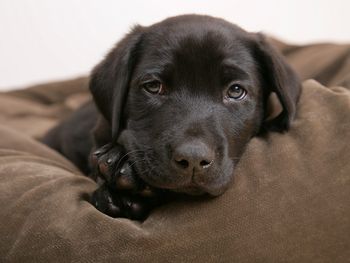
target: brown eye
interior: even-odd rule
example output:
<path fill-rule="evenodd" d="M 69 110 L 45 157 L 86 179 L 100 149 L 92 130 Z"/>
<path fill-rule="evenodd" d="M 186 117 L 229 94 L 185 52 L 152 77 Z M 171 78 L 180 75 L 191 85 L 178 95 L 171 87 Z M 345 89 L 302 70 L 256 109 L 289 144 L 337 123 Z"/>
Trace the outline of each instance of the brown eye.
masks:
<path fill-rule="evenodd" d="M 153 94 L 157 94 L 161 95 L 164 92 L 162 83 L 156 80 L 152 81 L 150 81 L 143 84 L 142 83 L 142 88 L 149 93 Z"/>
<path fill-rule="evenodd" d="M 244 99 L 247 93 L 245 89 L 243 88 L 238 84 L 234 84 L 230 86 L 227 91 L 227 96 L 229 99 L 240 100 Z"/>

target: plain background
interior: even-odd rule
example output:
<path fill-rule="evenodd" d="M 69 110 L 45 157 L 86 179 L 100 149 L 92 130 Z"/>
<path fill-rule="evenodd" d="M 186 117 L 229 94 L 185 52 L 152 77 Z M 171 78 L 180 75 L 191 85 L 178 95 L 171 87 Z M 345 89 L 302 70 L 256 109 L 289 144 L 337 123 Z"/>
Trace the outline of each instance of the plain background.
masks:
<path fill-rule="evenodd" d="M 0 0 L 0 90 L 4 90 L 23 87 L 27 85 L 52 80 L 58 80 L 88 74 L 92 67 L 101 60 L 108 50 L 135 24 L 149 25 L 170 16 L 189 13 L 207 14 L 223 18 L 239 25 L 249 31 L 263 31 L 290 42 L 300 44 L 329 41 L 342 43 L 350 42 L 350 0 L 295 0 L 291 1 L 279 0 L 235 0 L 231 1 L 215 0 L 187 0 L 180 1 L 152 0 L 142 1 L 130 0 L 126 1 L 108 0 Z"/>

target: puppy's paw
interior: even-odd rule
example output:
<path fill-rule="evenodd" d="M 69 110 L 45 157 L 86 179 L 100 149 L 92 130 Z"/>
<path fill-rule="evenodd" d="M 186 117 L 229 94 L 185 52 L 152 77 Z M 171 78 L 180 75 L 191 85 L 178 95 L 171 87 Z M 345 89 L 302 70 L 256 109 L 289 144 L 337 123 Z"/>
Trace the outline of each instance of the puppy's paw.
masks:
<path fill-rule="evenodd" d="M 91 156 L 91 162 L 93 170 L 92 177 L 97 181 L 102 181 L 101 186 L 94 193 L 92 199 L 92 203 L 97 209 L 106 214 L 113 217 L 124 217 L 132 219 L 141 220 L 148 214 L 149 210 L 158 205 L 162 199 L 162 190 L 156 189 L 144 183 L 136 174 L 129 162 L 128 157 L 123 148 L 119 145 L 115 146 L 108 144 L 93 152 Z"/>
<path fill-rule="evenodd" d="M 155 205 L 154 201 L 151 201 L 151 199 L 145 199 L 140 196 L 136 195 L 128 195 L 125 193 L 120 193 L 110 189 L 106 184 L 102 184 L 92 195 L 91 202 L 97 209 L 103 213 L 115 218 L 118 217 L 122 217 L 137 220 L 143 220 L 147 216 L 149 212 Z"/>

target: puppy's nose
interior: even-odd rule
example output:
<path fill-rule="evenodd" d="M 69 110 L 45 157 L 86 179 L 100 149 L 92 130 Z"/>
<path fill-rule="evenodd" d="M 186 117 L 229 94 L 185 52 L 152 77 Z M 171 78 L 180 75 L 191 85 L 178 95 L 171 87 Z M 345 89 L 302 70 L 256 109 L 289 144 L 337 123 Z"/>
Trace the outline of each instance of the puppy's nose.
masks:
<path fill-rule="evenodd" d="M 198 172 L 210 167 L 214 161 L 215 157 L 215 152 L 209 148 L 206 144 L 201 141 L 195 141 L 191 142 L 185 143 L 179 145 L 174 149 L 173 156 L 173 162 L 176 167 L 184 171 L 192 172 L 194 169 Z"/>

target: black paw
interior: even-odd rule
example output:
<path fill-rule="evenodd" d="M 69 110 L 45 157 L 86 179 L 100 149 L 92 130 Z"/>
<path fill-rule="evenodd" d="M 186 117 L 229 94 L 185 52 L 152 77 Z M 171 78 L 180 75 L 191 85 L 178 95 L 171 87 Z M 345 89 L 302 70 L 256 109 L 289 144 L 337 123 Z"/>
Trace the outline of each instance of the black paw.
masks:
<path fill-rule="evenodd" d="M 93 170 L 92 177 L 97 181 L 101 180 L 101 186 L 93 194 L 91 202 L 98 210 L 112 217 L 123 217 L 140 220 L 144 219 L 152 208 L 161 203 L 163 191 L 152 187 L 143 182 L 136 174 L 129 162 L 128 157 L 124 150 L 121 146 L 112 146 L 110 143 L 91 153 L 91 163 Z"/>
<path fill-rule="evenodd" d="M 104 184 L 92 194 L 91 202 L 99 211 L 112 217 L 122 217 L 137 220 L 141 220 L 145 219 L 151 209 L 155 207 L 159 202 L 154 199 L 141 198 L 143 197 L 136 195 L 128 195 L 126 192 L 122 193 L 116 192 Z"/>

